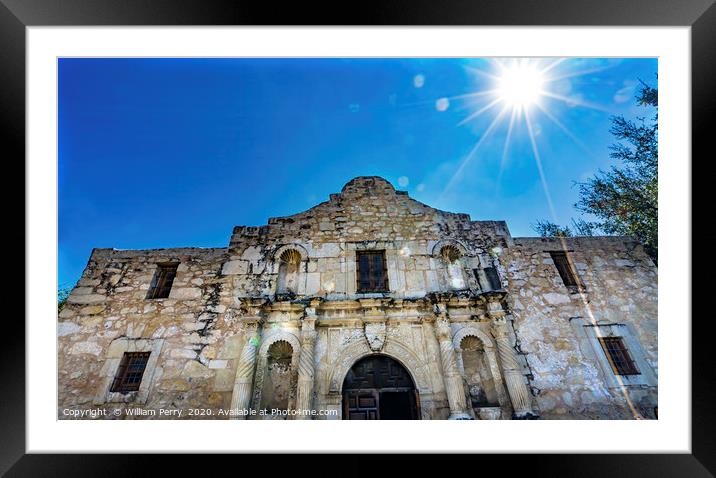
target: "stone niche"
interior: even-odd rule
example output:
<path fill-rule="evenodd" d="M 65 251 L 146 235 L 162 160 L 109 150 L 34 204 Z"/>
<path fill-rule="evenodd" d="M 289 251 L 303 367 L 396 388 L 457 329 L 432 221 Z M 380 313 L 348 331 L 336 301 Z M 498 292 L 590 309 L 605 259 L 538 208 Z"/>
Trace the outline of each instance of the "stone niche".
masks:
<path fill-rule="evenodd" d="M 287 410 L 292 407 L 295 396 L 295 388 L 294 371 L 292 365 L 293 350 L 290 344 L 284 340 L 280 340 L 275 342 L 269 347 L 266 359 L 261 399 L 261 408 Z"/>
<path fill-rule="evenodd" d="M 476 337 L 472 336 L 468 336 L 461 340 L 460 347 L 462 351 L 462 359 L 470 402 L 473 408 L 490 407 L 495 406 L 499 407 L 498 398 L 494 380 L 485 356 L 484 349 L 481 341 Z"/>

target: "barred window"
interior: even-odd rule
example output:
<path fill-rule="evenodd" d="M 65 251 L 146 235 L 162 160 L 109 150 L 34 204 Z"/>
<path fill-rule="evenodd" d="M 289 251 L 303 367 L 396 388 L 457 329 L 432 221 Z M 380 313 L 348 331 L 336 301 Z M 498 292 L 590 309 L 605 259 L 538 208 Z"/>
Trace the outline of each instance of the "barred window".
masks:
<path fill-rule="evenodd" d="M 385 255 L 385 251 L 356 251 L 357 269 L 357 290 L 359 293 L 368 292 L 385 292 L 389 291 L 387 265 Z"/>
<path fill-rule="evenodd" d="M 625 345 L 622 337 L 600 337 L 599 340 L 613 370 L 616 375 L 639 375 L 640 373 L 630 354 Z"/>
<path fill-rule="evenodd" d="M 160 264 L 158 267 L 147 295 L 147 299 L 168 298 L 177 270 L 179 264 Z"/>
<path fill-rule="evenodd" d="M 125 352 L 120 363 L 118 370 L 110 390 L 112 392 L 129 392 L 139 390 L 143 374 L 147 364 L 151 352 Z"/>

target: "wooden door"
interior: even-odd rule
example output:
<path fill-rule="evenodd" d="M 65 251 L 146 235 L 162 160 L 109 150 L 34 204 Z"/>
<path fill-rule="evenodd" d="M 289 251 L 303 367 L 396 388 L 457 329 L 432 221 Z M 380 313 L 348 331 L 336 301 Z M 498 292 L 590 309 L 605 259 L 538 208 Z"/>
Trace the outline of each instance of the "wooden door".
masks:
<path fill-rule="evenodd" d="M 380 355 L 374 355 L 361 360 L 352 367 L 344 380 L 343 393 L 343 413 L 344 419 L 352 420 L 393 419 L 419 419 L 417 404 L 418 400 L 412 379 L 403 366 L 389 357 Z"/>
<path fill-rule="evenodd" d="M 346 391 L 344 398 L 344 417 L 350 420 L 380 420 L 379 405 L 379 395 L 377 390 L 369 390 L 359 391 Z"/>

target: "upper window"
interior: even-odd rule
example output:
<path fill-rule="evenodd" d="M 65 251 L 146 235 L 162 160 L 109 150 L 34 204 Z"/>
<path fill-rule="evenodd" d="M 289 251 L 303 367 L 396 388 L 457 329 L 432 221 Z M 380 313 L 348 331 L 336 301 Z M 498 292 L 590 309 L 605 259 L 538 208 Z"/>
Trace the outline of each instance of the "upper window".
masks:
<path fill-rule="evenodd" d="M 576 292 L 582 286 L 578 279 L 575 271 L 569 260 L 567 253 L 562 251 L 550 251 L 551 257 L 565 286 L 572 292 Z"/>
<path fill-rule="evenodd" d="M 357 290 L 359 293 L 366 292 L 385 292 L 389 291 L 387 268 L 385 255 L 385 251 L 356 251 L 357 269 Z"/>
<path fill-rule="evenodd" d="M 147 299 L 168 298 L 172 285 L 174 279 L 176 275 L 178 264 L 160 264 L 155 275 L 147 295 Z"/>
<path fill-rule="evenodd" d="M 474 273 L 480 287 L 483 292 L 501 290 L 502 286 L 498 273 L 495 267 L 486 267 L 482 269 L 474 269 Z"/>
<path fill-rule="evenodd" d="M 139 390 L 141 381 L 151 352 L 125 352 L 123 356 L 118 370 L 110 390 L 112 392 L 129 392 Z"/>
<path fill-rule="evenodd" d="M 625 345 L 622 337 L 600 337 L 599 340 L 613 370 L 616 375 L 640 375 L 635 363 Z"/>

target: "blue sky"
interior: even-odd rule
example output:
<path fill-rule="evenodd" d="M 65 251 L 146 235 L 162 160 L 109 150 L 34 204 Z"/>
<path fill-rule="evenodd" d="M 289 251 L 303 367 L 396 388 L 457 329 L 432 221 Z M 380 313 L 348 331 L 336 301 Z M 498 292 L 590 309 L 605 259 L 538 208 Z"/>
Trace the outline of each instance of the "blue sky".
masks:
<path fill-rule="evenodd" d="M 439 209 L 471 214 L 473 220 L 506 220 L 513 236 L 535 235 L 531 227 L 538 219 L 554 219 L 564 223 L 575 216 L 573 205 L 579 197 L 574 181 L 582 181 L 609 165 L 610 117 L 616 114 L 650 117 L 653 113 L 633 102 L 639 78 L 656 87 L 657 59 L 536 59 L 528 61 L 537 71 L 554 64 L 544 75 L 543 94 L 527 113 L 554 209 L 553 218 L 537 165 L 524 112 L 516 116 L 505 154 L 511 109 L 489 128 L 506 103 L 500 101 L 470 121 L 460 123 L 498 98 L 493 92 L 501 70 L 494 60 L 478 59 L 59 59 L 59 272 L 59 286 L 75 284 L 94 246 L 130 249 L 191 246 L 226 247 L 233 225 L 264 225 L 269 217 L 295 214 L 323 201 L 355 175 L 381 175 L 414 198 Z"/>

